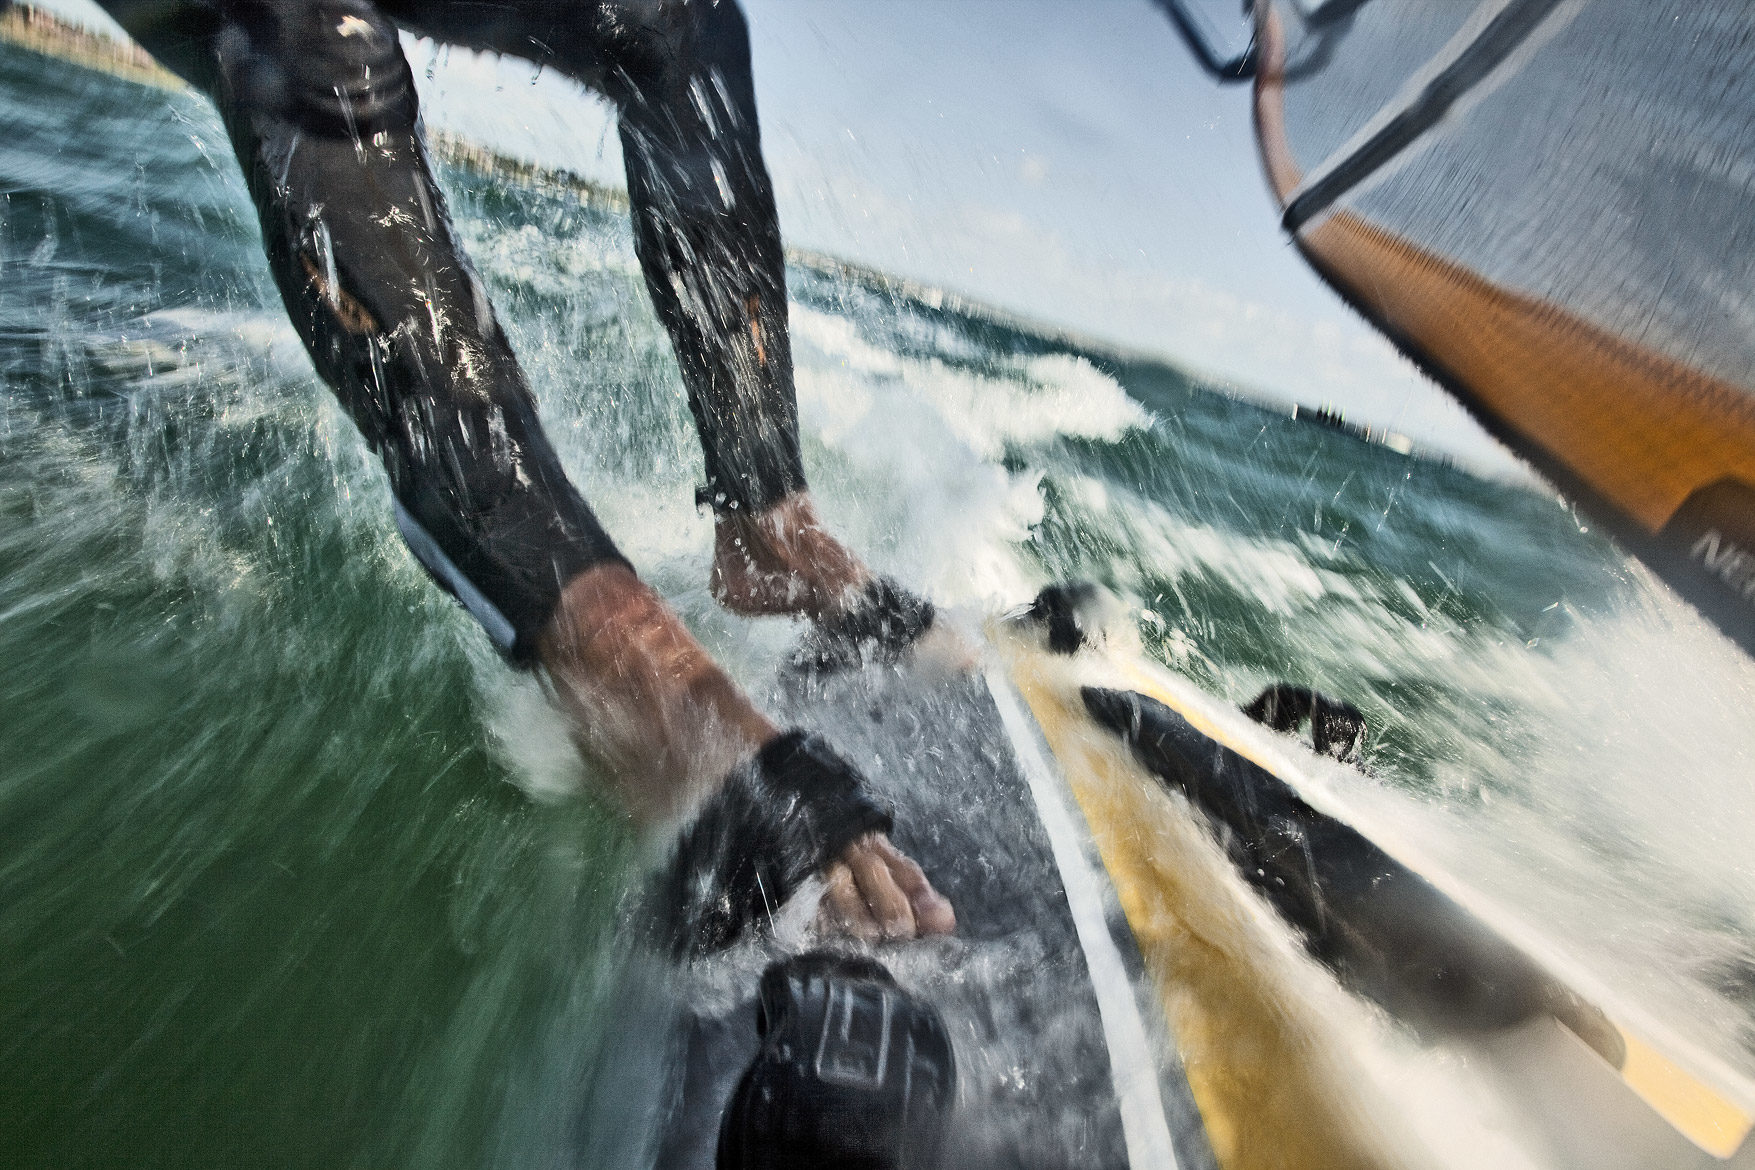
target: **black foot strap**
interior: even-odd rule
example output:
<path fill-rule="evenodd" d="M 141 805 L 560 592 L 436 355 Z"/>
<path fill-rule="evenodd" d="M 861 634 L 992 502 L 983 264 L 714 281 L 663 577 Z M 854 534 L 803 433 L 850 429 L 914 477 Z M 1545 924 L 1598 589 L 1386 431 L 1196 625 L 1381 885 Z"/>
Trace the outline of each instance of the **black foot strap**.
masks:
<path fill-rule="evenodd" d="M 1095 620 L 1092 610 L 1099 596 L 1099 587 L 1089 582 L 1065 582 L 1044 587 L 1021 617 L 1040 624 L 1045 628 L 1048 651 L 1060 655 L 1071 655 L 1091 641 L 1094 633 Z"/>
<path fill-rule="evenodd" d="M 1368 727 L 1362 714 L 1353 704 L 1326 696 L 1309 688 L 1277 683 L 1266 688 L 1242 711 L 1252 719 L 1279 733 L 1295 733 L 1306 718 L 1310 719 L 1313 745 L 1316 751 L 1342 762 L 1356 761 Z"/>
<path fill-rule="evenodd" d="M 893 817 L 864 795 L 859 771 L 820 737 L 795 729 L 770 742 L 752 760 L 734 770 L 682 834 L 658 888 L 659 908 L 672 925 L 673 950 L 680 955 L 698 956 L 729 946 L 750 923 L 767 919 L 789 899 L 801 883 L 866 833 L 890 831 Z"/>
<path fill-rule="evenodd" d="M 955 1094 L 956 1072 L 952 1046 L 941 1016 L 931 1005 L 901 989 L 884 966 L 868 958 L 814 952 L 774 963 L 762 976 L 758 1001 L 759 1054 L 738 1084 L 721 1121 L 716 1170 L 801 1170 L 833 1167 L 866 1170 L 926 1170 L 935 1166 Z"/>
<path fill-rule="evenodd" d="M 904 589 L 889 577 L 873 578 L 849 608 L 818 623 L 793 657 L 796 668 L 811 672 L 826 673 L 860 665 L 868 661 L 895 663 L 933 624 L 936 612 L 930 602 Z"/>

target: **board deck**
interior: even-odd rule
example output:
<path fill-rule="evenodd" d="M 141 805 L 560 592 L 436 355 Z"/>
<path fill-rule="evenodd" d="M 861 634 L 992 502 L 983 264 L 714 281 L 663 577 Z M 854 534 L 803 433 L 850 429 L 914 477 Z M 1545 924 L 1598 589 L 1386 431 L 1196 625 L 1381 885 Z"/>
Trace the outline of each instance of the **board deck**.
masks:
<path fill-rule="evenodd" d="M 780 722 L 820 731 L 863 770 L 871 795 L 897 809 L 896 842 L 926 868 L 959 915 L 955 937 L 869 947 L 905 987 L 941 1012 L 956 1050 L 959 1090 L 942 1164 L 961 1168 L 1207 1170 L 1216 1166 L 1154 990 L 1088 833 L 1030 716 L 1002 673 L 923 667 L 874 667 L 820 678 L 784 677 L 769 700 Z M 647 1165 L 694 1170 L 711 1168 L 722 1107 L 756 1050 L 754 995 L 761 969 L 784 953 L 826 945 L 861 951 L 861 944 L 824 939 L 783 924 L 679 972 L 636 963 L 630 968 L 621 1032 L 608 1061 L 623 1075 L 602 1077 L 582 1135 L 581 1165 Z M 628 1096 L 615 1086 L 636 1068 L 665 1087 L 644 1117 L 630 1116 Z M 653 1056 L 655 1027 L 671 1039 Z"/>
<path fill-rule="evenodd" d="M 959 1099 L 941 1164 L 963 1168 L 1178 1167 L 1232 1170 L 1330 1166 L 1406 1168 L 1449 1164 L 1397 1129 L 1394 1104 L 1375 1092 L 1349 1055 L 1350 1031 L 1376 1012 L 1321 971 L 1270 905 L 1240 879 L 1210 825 L 1085 707 L 1083 686 L 1122 686 L 1166 705 L 1217 776 L 1238 768 L 1293 791 L 1303 782 L 1296 751 L 1121 643 L 1068 655 L 1049 653 L 1039 627 L 991 622 L 973 670 L 904 664 L 814 678 L 784 675 L 767 700 L 782 722 L 823 732 L 865 772 L 872 794 L 898 810 L 897 843 L 921 862 L 958 910 L 957 936 L 870 948 L 903 985 L 941 1011 L 958 1055 Z M 630 962 L 618 1043 L 581 1133 L 579 1165 L 710 1168 L 723 1104 L 757 1049 L 753 995 L 762 968 L 779 956 L 825 944 L 798 922 L 777 927 L 680 972 L 660 959 Z M 1440 1038 L 1464 1058 L 1498 1074 L 1522 1109 L 1540 1159 L 1561 1166 L 1748 1166 L 1748 1111 L 1619 1027 L 1633 1061 L 1577 1023 L 1541 1015 Z M 630 1081 L 664 1088 L 633 1099 L 624 1089 Z"/>

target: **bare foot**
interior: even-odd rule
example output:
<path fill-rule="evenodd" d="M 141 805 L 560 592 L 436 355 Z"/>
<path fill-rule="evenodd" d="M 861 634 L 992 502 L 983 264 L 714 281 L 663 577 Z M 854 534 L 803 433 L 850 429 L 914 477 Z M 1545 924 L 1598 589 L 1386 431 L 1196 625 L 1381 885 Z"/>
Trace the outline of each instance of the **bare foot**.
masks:
<path fill-rule="evenodd" d="M 626 807 L 640 820 L 651 824 L 674 816 L 716 785 L 731 769 L 779 732 L 718 666 L 661 598 L 623 564 L 608 564 L 589 569 L 570 581 L 537 648 L 580 748 L 610 775 Z"/>
<path fill-rule="evenodd" d="M 873 576 L 854 553 L 823 528 L 808 493 L 798 492 L 760 513 L 724 512 L 716 516 L 715 553 L 710 584 L 715 598 L 728 609 L 743 616 L 794 615 L 817 619 L 843 610 L 849 598 Z"/>
<path fill-rule="evenodd" d="M 860 938 L 891 940 L 950 934 L 955 930 L 956 920 L 952 905 L 931 886 L 920 866 L 904 855 L 883 834 L 870 834 L 852 843 L 823 873 L 827 884 L 818 918 L 826 924 Z"/>
<path fill-rule="evenodd" d="M 731 770 L 779 733 L 724 673 L 659 596 L 621 564 L 590 568 L 570 582 L 537 649 L 581 749 L 605 768 L 626 808 L 648 825 L 674 816 L 719 784 Z M 823 872 L 829 888 L 824 900 L 845 930 L 866 936 L 904 939 L 954 930 L 955 918 L 948 901 L 933 889 L 918 865 L 899 852 L 881 833 L 855 840 Z"/>

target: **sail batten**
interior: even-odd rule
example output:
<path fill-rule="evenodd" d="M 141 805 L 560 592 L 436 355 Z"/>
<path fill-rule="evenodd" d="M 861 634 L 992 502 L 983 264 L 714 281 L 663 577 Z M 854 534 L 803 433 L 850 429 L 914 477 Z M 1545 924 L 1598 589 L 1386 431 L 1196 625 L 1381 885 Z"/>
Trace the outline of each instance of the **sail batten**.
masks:
<path fill-rule="evenodd" d="M 1465 42 L 1392 113 L 1378 117 L 1365 140 L 1321 166 L 1288 202 L 1283 213 L 1283 227 L 1294 232 L 1333 204 L 1337 199 L 1394 158 L 1447 115 L 1453 106 L 1506 60 L 1561 4 L 1563 0 L 1509 0 L 1495 12 L 1480 33 Z"/>

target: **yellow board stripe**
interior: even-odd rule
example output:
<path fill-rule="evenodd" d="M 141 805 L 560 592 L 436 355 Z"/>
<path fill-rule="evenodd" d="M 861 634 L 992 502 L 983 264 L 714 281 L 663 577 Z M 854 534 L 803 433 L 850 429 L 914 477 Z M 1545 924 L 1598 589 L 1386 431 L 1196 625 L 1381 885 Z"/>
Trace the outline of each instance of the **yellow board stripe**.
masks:
<path fill-rule="evenodd" d="M 1621 1074 L 1625 1083 L 1676 1129 L 1705 1151 L 1723 1160 L 1736 1153 L 1755 1124 L 1755 1119 L 1640 1039 L 1621 1028 L 1627 1051 Z"/>
<path fill-rule="evenodd" d="M 1240 882 L 1206 828 L 1183 804 L 1144 774 L 1113 734 L 1091 723 L 1062 660 L 1026 651 L 1008 655 L 1013 679 L 1059 763 L 1088 825 L 1155 984 L 1216 1159 L 1223 1170 L 1387 1170 L 1400 1165 L 1378 1121 L 1386 1114 L 1349 1060 L 1345 1024 L 1308 994 L 1313 966 Z"/>

